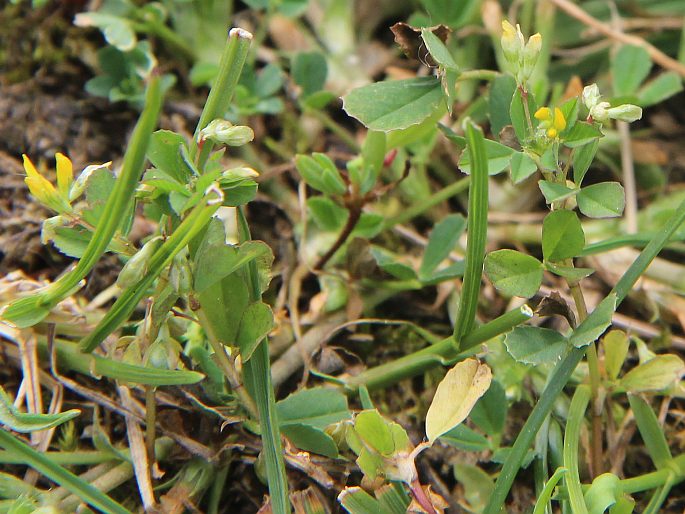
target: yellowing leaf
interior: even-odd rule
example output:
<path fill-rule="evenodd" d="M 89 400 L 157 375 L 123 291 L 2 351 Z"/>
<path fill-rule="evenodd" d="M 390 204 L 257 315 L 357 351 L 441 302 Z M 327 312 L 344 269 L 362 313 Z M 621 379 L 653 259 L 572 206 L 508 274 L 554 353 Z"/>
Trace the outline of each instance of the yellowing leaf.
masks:
<path fill-rule="evenodd" d="M 467 359 L 454 366 L 446 375 L 437 388 L 436 393 L 430 406 L 426 418 L 426 433 L 430 443 L 462 422 L 470 412 L 477 401 L 489 388 L 492 378 L 491 368 L 475 359 Z"/>

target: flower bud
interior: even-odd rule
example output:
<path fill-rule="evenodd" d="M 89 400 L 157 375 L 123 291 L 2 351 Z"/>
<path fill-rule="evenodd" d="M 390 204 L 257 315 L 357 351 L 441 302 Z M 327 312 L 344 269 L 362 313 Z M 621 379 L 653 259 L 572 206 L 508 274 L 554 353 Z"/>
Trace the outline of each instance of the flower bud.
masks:
<path fill-rule="evenodd" d="M 134 285 L 142 279 L 148 271 L 148 267 L 150 260 L 162 241 L 160 237 L 155 237 L 147 242 L 138 252 L 129 259 L 120 272 L 117 278 L 116 284 L 123 289 Z"/>
<path fill-rule="evenodd" d="M 248 167 L 236 167 L 224 171 L 221 176 L 219 180 L 222 182 L 239 180 L 254 179 L 258 177 L 259 173 L 252 168 Z"/>
<path fill-rule="evenodd" d="M 631 104 L 623 104 L 616 107 L 610 108 L 607 111 L 609 118 L 622 121 L 628 122 L 629 123 L 641 119 L 642 115 L 642 109 L 638 106 Z"/>
<path fill-rule="evenodd" d="M 234 125 L 227 120 L 215 119 L 199 132 L 199 140 L 202 141 L 209 139 L 215 143 L 222 144 L 229 146 L 241 146 L 251 142 L 254 138 L 254 132 L 249 126 Z"/>
<path fill-rule="evenodd" d="M 536 33 L 529 38 L 523 50 L 523 75 L 526 80 L 531 76 L 536 64 L 541 51 L 542 42 L 542 38 L 540 34 Z"/>
<path fill-rule="evenodd" d="M 601 97 L 597 84 L 593 83 L 593 84 L 586 86 L 583 90 L 582 95 L 582 99 L 585 106 L 590 110 L 598 104 Z"/>
<path fill-rule="evenodd" d="M 506 60 L 518 70 L 519 65 L 524 47 L 524 39 L 518 24 L 516 28 L 506 20 L 502 20 L 502 30 L 501 45 Z"/>
<path fill-rule="evenodd" d="M 610 106 L 609 102 L 603 101 L 598 103 L 590 109 L 590 115 L 592 119 L 601 123 L 605 123 L 608 122 L 609 118 L 608 110 Z"/>

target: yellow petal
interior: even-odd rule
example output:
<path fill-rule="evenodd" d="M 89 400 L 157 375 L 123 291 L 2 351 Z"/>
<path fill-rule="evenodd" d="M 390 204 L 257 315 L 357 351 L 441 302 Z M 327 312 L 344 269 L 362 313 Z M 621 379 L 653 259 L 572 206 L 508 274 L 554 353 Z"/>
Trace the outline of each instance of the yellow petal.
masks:
<path fill-rule="evenodd" d="M 39 175 L 33 175 L 25 177 L 25 181 L 32 195 L 40 201 L 46 204 L 50 202 L 52 196 L 57 194 L 53 185 L 45 178 Z"/>
<path fill-rule="evenodd" d="M 551 118 L 551 112 L 549 108 L 547 107 L 541 107 L 535 112 L 534 117 L 539 120 L 542 121 L 550 120 Z"/>
<path fill-rule="evenodd" d="M 552 139 L 557 137 L 558 136 L 558 132 L 557 129 L 553 128 L 549 128 L 547 131 L 547 136 Z"/>
<path fill-rule="evenodd" d="M 33 164 L 29 158 L 26 154 L 22 154 L 23 160 L 23 164 L 27 177 L 33 177 L 40 176 L 40 175 Z"/>
<path fill-rule="evenodd" d="M 557 130 L 559 132 L 563 131 L 566 127 L 566 121 L 562 111 L 558 108 L 555 108 L 553 125 Z"/>
<path fill-rule="evenodd" d="M 56 164 L 57 184 L 59 192 L 66 198 L 68 197 L 70 187 L 73 180 L 73 165 L 69 158 L 63 154 L 58 152 L 56 155 Z"/>

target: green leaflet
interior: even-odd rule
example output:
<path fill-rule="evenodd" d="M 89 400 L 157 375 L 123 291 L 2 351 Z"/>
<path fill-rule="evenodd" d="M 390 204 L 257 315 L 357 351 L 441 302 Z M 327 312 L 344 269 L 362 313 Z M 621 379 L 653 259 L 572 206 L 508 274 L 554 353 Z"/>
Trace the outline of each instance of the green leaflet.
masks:
<path fill-rule="evenodd" d="M 40 414 L 22 413 L 13 405 L 13 401 L 0 385 L 0 422 L 15 431 L 25 433 L 48 429 L 59 425 L 80 415 L 81 410 L 75 409 L 69 410 L 65 412 L 54 414 Z"/>

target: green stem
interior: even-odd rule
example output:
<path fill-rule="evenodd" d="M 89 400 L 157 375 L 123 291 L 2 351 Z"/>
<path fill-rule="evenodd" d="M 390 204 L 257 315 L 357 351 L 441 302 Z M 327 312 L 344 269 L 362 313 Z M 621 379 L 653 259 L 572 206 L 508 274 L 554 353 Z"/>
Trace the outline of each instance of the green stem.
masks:
<path fill-rule="evenodd" d="M 458 316 L 455 322 L 453 334 L 457 348 L 461 344 L 461 340 L 470 333 L 475 322 L 480 288 L 483 270 L 483 264 L 487 236 L 488 192 L 488 182 L 487 159 L 485 148 L 484 136 L 482 130 L 471 122 L 466 121 L 466 136 L 472 167 L 471 181 L 469 191 L 469 198 L 467 228 L 467 246 L 465 260 L 465 269 Z"/>
<path fill-rule="evenodd" d="M 194 51 L 178 33 L 162 23 L 155 23 L 144 21 L 140 22 L 133 22 L 133 26 L 136 32 L 153 35 L 164 41 L 170 47 L 180 54 L 183 59 L 190 63 L 196 62 L 197 58 Z"/>
<path fill-rule="evenodd" d="M 674 485 L 685 480 L 685 454 L 681 454 L 671 460 L 669 466 L 640 476 L 621 480 L 621 490 L 627 494 L 631 494 L 643 492 L 663 486 L 669 479 L 673 475 Z"/>
<path fill-rule="evenodd" d="M 501 75 L 501 73 L 493 70 L 481 69 L 476 69 L 474 70 L 468 70 L 461 72 L 458 78 L 457 77 L 457 82 L 469 80 L 480 80 L 491 81 Z"/>
<path fill-rule="evenodd" d="M 545 514 L 547 506 L 552 496 L 555 487 L 560 480 L 568 470 L 563 467 L 559 467 L 546 483 L 538 498 L 534 509 L 533 514 Z"/>
<path fill-rule="evenodd" d="M 90 505 L 108 514 L 131 514 L 128 510 L 108 496 L 89 484 L 84 482 L 77 476 L 52 461 L 44 454 L 38 452 L 6 431 L 0 428 L 0 445 L 6 450 L 20 457 L 23 464 L 30 466 L 44 476 L 60 485 L 74 494 Z"/>
<path fill-rule="evenodd" d="M 119 458 L 114 452 L 96 450 L 92 451 L 85 450 L 83 451 L 49 451 L 42 454 L 47 458 L 56 464 L 64 466 L 101 464 L 101 463 L 119 460 Z M 10 451 L 0 451 L 0 464 L 22 464 L 25 462 L 22 457 Z M 122 452 L 128 451 L 123 449 Z"/>
<path fill-rule="evenodd" d="M 259 343 L 249 360 L 243 363 L 243 370 L 244 382 L 257 405 L 266 471 L 272 507 L 274 514 L 286 514 L 290 512 L 289 490 L 281 442 L 281 436 L 276 413 L 274 392 L 271 380 L 270 364 L 267 337 Z M 249 294 L 251 302 L 261 301 L 261 293 L 256 262 L 252 260 L 248 265 L 247 273 Z M 248 224 L 242 209 L 238 208 L 238 223 L 241 242 L 247 241 L 251 238 Z"/>
<path fill-rule="evenodd" d="M 563 360 L 556 366 L 540 399 L 529 416 L 519 434 L 503 466 L 492 494 L 483 514 L 499 514 L 502 508 L 520 466 L 539 428 L 550 411 L 558 395 L 563 389 L 585 352 L 585 348 L 577 348 L 573 347 Z M 679 206 L 663 228 L 649 243 L 621 278 L 612 291 L 617 294 L 617 305 L 623 301 L 635 283 L 685 219 L 685 200 Z"/>
<path fill-rule="evenodd" d="M 219 70 L 216 81 L 211 89 L 197 125 L 191 144 L 191 157 L 198 162 L 197 168 L 202 170 L 213 147 L 213 142 L 206 140 L 198 158 L 198 139 L 200 131 L 208 125 L 213 120 L 224 116 L 229 106 L 249 51 L 252 34 L 243 29 L 235 28 L 229 31 L 228 43 L 225 48 L 220 61 Z"/>
<path fill-rule="evenodd" d="M 210 491 L 210 496 L 207 509 L 207 514 L 218 514 L 221 500 L 229 469 L 229 465 L 227 464 L 220 468 L 216 475 Z"/>
<path fill-rule="evenodd" d="M 476 346 L 510 330 L 516 326 L 530 319 L 533 315 L 532 309 L 525 305 L 520 308 L 508 312 L 486 324 L 475 329 L 462 340 L 459 353 L 455 350 L 452 336 L 448 337 L 437 343 L 405 356 L 367 370 L 345 381 L 345 389 L 352 394 L 364 385 L 370 391 L 386 387 L 403 379 L 419 375 L 430 369 L 465 357 Z"/>
<path fill-rule="evenodd" d="M 360 146 L 352 134 L 333 119 L 324 111 L 306 107 L 304 109 L 304 113 L 311 116 L 319 121 L 334 134 L 338 136 L 348 147 L 353 152 L 357 153 L 361 150 Z"/>
<path fill-rule="evenodd" d="M 401 213 L 394 217 L 386 220 L 383 226 L 383 230 L 391 228 L 396 225 L 405 223 L 429 210 L 435 206 L 448 199 L 467 190 L 471 181 L 471 177 L 465 177 L 441 189 L 430 196 L 403 210 Z"/>
<path fill-rule="evenodd" d="M 585 412 L 591 397 L 591 391 L 587 385 L 581 385 L 576 388 L 569 410 L 564 441 L 564 464 L 568 471 L 564 478 L 567 487 L 571 509 L 574 514 L 588 514 L 587 507 L 584 500 L 579 476 L 578 459 L 581 426 L 585 416 Z"/>

